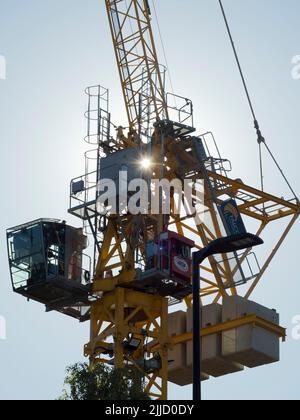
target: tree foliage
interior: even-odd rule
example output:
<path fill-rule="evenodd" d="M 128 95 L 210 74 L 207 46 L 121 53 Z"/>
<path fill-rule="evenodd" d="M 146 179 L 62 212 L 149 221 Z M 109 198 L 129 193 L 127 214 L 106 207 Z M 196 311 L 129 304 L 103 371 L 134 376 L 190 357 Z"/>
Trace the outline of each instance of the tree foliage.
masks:
<path fill-rule="evenodd" d="M 144 391 L 144 379 L 142 375 L 138 370 L 131 367 L 127 367 L 123 369 L 117 369 L 108 367 L 101 364 L 97 364 L 90 366 L 86 363 L 78 363 L 67 368 L 64 391 L 59 400 L 93 400 L 97 401 L 101 400 L 105 401 L 150 400 Z"/>

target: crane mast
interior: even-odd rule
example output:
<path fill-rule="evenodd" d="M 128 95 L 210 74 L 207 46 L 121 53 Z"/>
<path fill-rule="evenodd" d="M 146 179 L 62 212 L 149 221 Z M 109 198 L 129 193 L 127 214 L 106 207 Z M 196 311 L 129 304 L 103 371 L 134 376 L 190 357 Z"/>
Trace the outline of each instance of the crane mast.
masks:
<path fill-rule="evenodd" d="M 105 0 L 113 42 L 126 108 L 129 125 L 130 129 L 136 131 L 140 128 L 143 134 L 147 134 L 152 127 L 154 122 L 167 118 L 167 111 L 165 89 L 165 68 L 159 64 L 151 26 L 151 11 L 147 0 Z"/>

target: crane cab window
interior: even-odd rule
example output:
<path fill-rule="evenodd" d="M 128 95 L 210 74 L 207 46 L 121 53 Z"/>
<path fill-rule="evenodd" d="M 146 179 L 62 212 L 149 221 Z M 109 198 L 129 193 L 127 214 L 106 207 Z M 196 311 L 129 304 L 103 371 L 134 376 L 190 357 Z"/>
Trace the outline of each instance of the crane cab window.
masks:
<path fill-rule="evenodd" d="M 14 233 L 8 234 L 8 247 L 13 285 L 15 289 L 23 288 L 35 283 L 42 281 L 45 277 L 45 272 L 43 250 L 43 241 L 40 223 L 29 227 L 25 227 Z"/>

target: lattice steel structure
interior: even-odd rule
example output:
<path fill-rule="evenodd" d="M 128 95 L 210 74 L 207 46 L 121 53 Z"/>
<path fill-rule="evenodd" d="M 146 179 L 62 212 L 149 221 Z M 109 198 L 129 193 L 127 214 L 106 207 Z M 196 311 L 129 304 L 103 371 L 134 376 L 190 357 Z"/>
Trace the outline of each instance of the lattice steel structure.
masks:
<path fill-rule="evenodd" d="M 127 113 L 130 128 L 137 131 L 140 125 L 143 132 L 147 133 L 151 125 L 154 122 L 167 117 L 167 110 L 165 93 L 164 78 L 165 69 L 159 65 L 151 24 L 151 11 L 147 0 L 131 0 L 127 1 L 119 0 L 105 0 L 111 30 L 121 82 Z"/>

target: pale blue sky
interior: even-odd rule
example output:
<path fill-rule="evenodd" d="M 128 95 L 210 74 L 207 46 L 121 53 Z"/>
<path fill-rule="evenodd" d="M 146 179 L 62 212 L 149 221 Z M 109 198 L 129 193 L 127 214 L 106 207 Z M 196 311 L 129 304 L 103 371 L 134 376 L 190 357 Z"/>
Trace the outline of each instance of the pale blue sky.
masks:
<path fill-rule="evenodd" d="M 110 89 L 113 119 L 117 123 L 124 122 L 124 110 L 111 40 L 103 0 L 0 0 L 0 55 L 5 55 L 7 63 L 7 81 L 0 80 L 0 117 L 2 200 L 0 211 L 0 314 L 7 319 L 7 341 L 0 341 L 0 399 L 54 399 L 60 394 L 66 366 L 83 359 L 82 347 L 88 341 L 89 327 L 55 313 L 45 314 L 42 306 L 28 302 L 11 291 L 6 252 L 5 229 L 20 223 L 42 217 L 66 218 L 72 225 L 78 222 L 67 215 L 69 180 L 84 171 L 83 161 L 85 126 L 83 115 L 86 105 L 84 90 L 86 86 L 100 83 Z M 249 113 L 216 0 L 156 0 L 157 8 L 175 91 L 194 100 L 195 119 L 199 132 L 214 131 L 223 154 L 232 160 L 235 176 L 257 186 L 259 181 L 256 140 Z M 300 82 L 291 78 L 291 57 L 300 54 L 300 35 L 299 30 L 300 0 L 224 0 L 240 54 L 264 133 L 295 187 L 299 192 L 299 126 Z M 258 301 L 279 311 L 283 325 L 289 328 L 289 340 L 282 348 L 282 363 L 204 383 L 204 397 L 208 399 L 298 399 L 300 395 L 300 342 L 291 338 L 292 317 L 300 313 L 298 260 L 299 246 L 297 224 L 253 297 Z M 266 185 L 273 193 L 284 194 L 271 164 L 267 160 Z M 192 389 L 170 386 L 170 399 L 190 398 Z"/>

